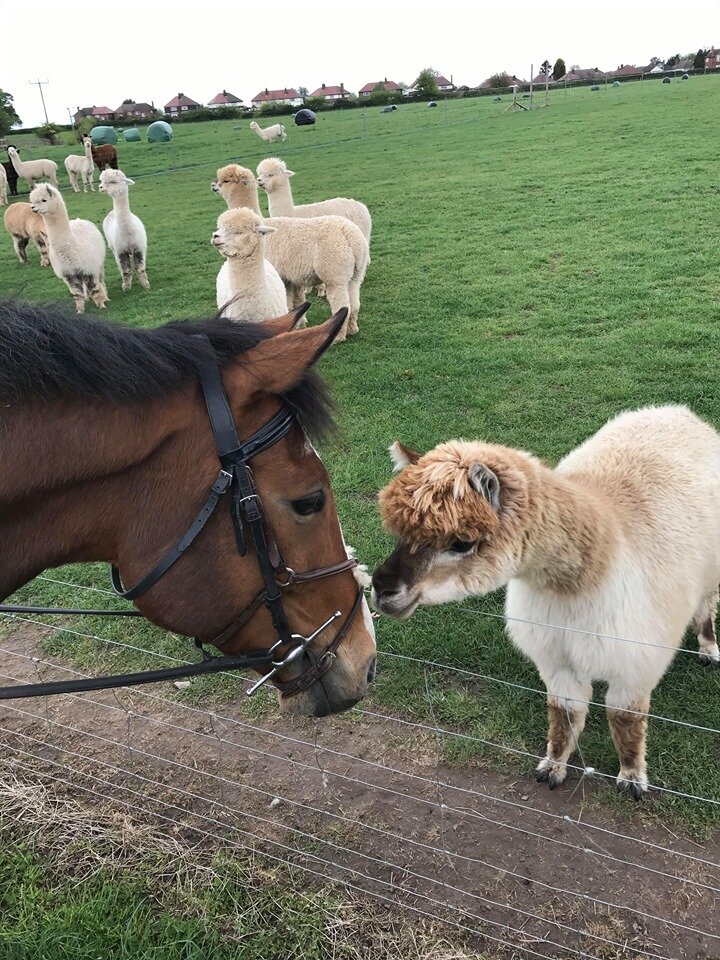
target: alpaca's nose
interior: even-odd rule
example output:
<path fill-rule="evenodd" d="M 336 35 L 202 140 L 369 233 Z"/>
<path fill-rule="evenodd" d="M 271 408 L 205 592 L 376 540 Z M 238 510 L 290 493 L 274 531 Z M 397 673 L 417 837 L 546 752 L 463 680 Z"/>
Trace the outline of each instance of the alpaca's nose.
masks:
<path fill-rule="evenodd" d="M 400 593 L 403 587 L 401 580 L 394 571 L 388 569 L 387 563 L 377 568 L 374 572 L 372 578 L 372 587 L 375 594 L 378 599 L 390 599 Z"/>

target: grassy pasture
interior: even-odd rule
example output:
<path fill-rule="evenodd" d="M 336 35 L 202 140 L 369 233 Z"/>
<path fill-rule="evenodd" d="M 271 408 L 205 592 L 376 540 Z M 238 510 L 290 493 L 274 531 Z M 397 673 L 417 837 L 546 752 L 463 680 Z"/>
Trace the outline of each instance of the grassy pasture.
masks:
<path fill-rule="evenodd" d="M 108 258 L 109 318 L 149 326 L 179 316 L 202 316 L 214 309 L 214 282 L 221 260 L 208 241 L 223 204 L 208 189 L 216 167 L 233 159 L 252 167 L 269 152 L 283 155 L 297 176 L 292 180 L 296 203 L 344 194 L 365 200 L 373 213 L 372 263 L 362 293 L 359 336 L 328 354 L 322 365 L 337 398 L 343 438 L 322 452 L 332 475 L 347 538 L 372 568 L 391 546 L 378 521 L 374 497 L 389 475 L 386 446 L 398 437 L 422 450 L 456 435 L 522 446 L 553 462 L 620 410 L 648 403 L 681 402 L 720 426 L 716 366 L 720 343 L 720 174 L 716 131 L 720 92 L 717 77 L 666 84 L 651 82 L 551 94 L 551 108 L 514 115 L 489 99 L 453 101 L 433 111 L 418 103 L 386 115 L 374 110 L 319 115 L 316 128 L 289 128 L 288 142 L 270 151 L 238 121 L 177 126 L 172 145 L 118 144 L 121 168 L 136 181 L 130 203 L 148 227 L 150 291 L 122 294 L 115 264 Z M 373 701 L 391 712 L 440 723 L 535 754 L 543 750 L 546 716 L 542 696 L 438 671 L 429 673 L 432 713 L 426 699 L 423 669 L 382 658 Z M 446 663 L 532 687 L 542 687 L 533 668 L 504 639 L 501 620 L 474 615 L 467 607 L 499 614 L 503 598 L 496 596 L 459 607 L 423 610 L 407 623 L 378 623 L 380 649 Z M 719 737 L 652 720 L 647 754 L 652 782 L 720 801 Z M 653 697 L 652 712 L 709 727 L 720 728 L 720 673 L 702 669 L 695 657 L 680 654 Z M 18 264 L 6 237 L 0 249 L 0 292 L 37 300 L 70 297 L 51 272 Z M 58 632 L 47 641 L 48 651 L 94 669 L 146 664 L 140 656 L 98 649 L 91 641 Z M 657 796 L 646 804 L 648 815 L 677 816 L 699 832 L 717 825 L 720 808 Z M 584 762 L 614 774 L 617 763 L 602 710 L 593 709 L 582 743 Z M 187 655 L 188 649 L 142 624 L 80 625 L 108 637 Z M 454 759 L 530 771 L 532 763 L 466 742 L 447 748 Z M 100 223 L 110 203 L 104 196 L 65 193 L 69 211 Z M 18 594 L 26 602 L 71 603 L 73 592 L 40 580 Z M 106 587 L 104 567 L 62 571 L 62 578 Z M 217 681 L 193 689 L 234 698 L 237 687 Z M 328 314 L 323 300 L 310 311 L 311 322 Z M 59 161 L 60 173 L 67 148 L 43 150 Z M 611 790 L 601 790 L 597 797 L 614 804 Z"/>

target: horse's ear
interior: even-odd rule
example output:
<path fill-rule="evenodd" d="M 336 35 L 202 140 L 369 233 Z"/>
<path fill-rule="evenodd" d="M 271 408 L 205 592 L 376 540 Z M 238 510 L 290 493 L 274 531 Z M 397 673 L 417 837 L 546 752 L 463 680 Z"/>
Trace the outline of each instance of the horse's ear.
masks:
<path fill-rule="evenodd" d="M 389 450 L 394 472 L 399 472 L 409 465 L 417 463 L 421 456 L 421 453 L 404 445 L 399 441 L 395 441 L 389 448 Z"/>
<path fill-rule="evenodd" d="M 325 323 L 300 330 L 282 333 L 263 341 L 244 355 L 243 373 L 248 378 L 245 383 L 246 388 L 279 394 L 293 387 L 328 348 L 332 343 L 345 322 L 348 312 L 347 308 L 342 308 Z"/>
<path fill-rule="evenodd" d="M 284 315 L 279 317 L 264 321 L 262 325 L 265 330 L 269 331 L 271 336 L 275 336 L 279 334 L 289 332 L 295 329 L 310 306 L 309 302 L 305 302 L 298 307 Z"/>

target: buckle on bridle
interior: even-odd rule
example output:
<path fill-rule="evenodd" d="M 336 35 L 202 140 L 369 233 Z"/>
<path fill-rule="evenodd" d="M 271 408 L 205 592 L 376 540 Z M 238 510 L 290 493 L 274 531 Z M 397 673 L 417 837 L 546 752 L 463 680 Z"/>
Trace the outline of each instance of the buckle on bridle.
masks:
<path fill-rule="evenodd" d="M 332 616 L 307 637 L 299 634 L 291 634 L 291 641 L 297 641 L 297 645 L 292 648 L 280 661 L 271 660 L 272 669 L 248 688 L 246 692 L 246 696 L 252 696 L 262 686 L 281 670 L 292 663 L 305 653 L 307 648 L 329 625 L 343 616 L 340 611 L 336 611 Z M 271 653 L 286 642 L 280 639 L 269 649 Z M 320 658 L 320 662 L 327 656 L 326 650 Z"/>

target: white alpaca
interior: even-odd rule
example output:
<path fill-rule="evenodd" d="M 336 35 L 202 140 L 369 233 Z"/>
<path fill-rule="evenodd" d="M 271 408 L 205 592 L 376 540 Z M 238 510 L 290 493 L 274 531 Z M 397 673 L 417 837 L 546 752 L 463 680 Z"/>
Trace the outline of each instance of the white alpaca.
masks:
<path fill-rule="evenodd" d="M 71 186 L 74 192 L 80 192 L 79 181 L 83 183 L 83 192 L 87 192 L 88 185 L 94 193 L 94 162 L 92 152 L 93 141 L 88 135 L 82 139 L 84 156 L 70 155 L 65 159 L 64 164 L 70 180 Z"/>
<path fill-rule="evenodd" d="M 284 125 L 280 123 L 275 124 L 263 129 L 254 121 L 249 123 L 249 128 L 255 132 L 260 138 L 266 142 L 274 142 L 278 140 L 285 141 L 287 136 Z"/>
<path fill-rule="evenodd" d="M 720 577 L 720 435 L 685 407 L 667 406 L 622 413 L 552 469 L 527 453 L 491 444 L 451 441 L 423 456 L 395 445 L 395 462 L 401 472 L 379 496 L 385 525 L 400 539 L 397 549 L 372 577 L 378 608 L 394 616 L 409 616 L 419 604 L 443 603 L 490 592 L 507 583 L 507 629 L 513 642 L 535 663 L 548 691 L 549 731 L 546 756 L 537 768 L 537 778 L 553 787 L 565 780 L 569 758 L 584 727 L 594 682 L 607 682 L 606 705 L 611 732 L 620 760 L 617 788 L 639 798 L 647 788 L 645 747 L 650 695 L 669 667 L 690 623 L 698 635 L 701 661 L 717 666 L 720 661 L 715 625 Z"/>
<path fill-rule="evenodd" d="M 289 178 L 296 174 L 287 168 L 285 162 L 276 158 L 266 158 L 257 166 L 257 179 L 260 186 L 267 193 L 270 217 L 297 217 L 306 218 L 332 215 L 345 217 L 357 225 L 370 243 L 372 222 L 369 210 L 363 203 L 353 199 L 340 197 L 303 205 L 294 205 Z"/>
<path fill-rule="evenodd" d="M 8 183 L 7 174 L 3 165 L 0 163 L 0 206 L 5 206 L 8 202 Z"/>
<path fill-rule="evenodd" d="M 274 267 L 265 258 L 265 236 L 274 232 L 274 228 L 266 225 L 258 214 L 246 208 L 225 211 L 218 219 L 217 227 L 211 242 L 226 259 L 217 277 L 217 304 L 225 316 L 241 321 L 256 322 L 284 315 L 287 311 L 287 298 L 284 284 Z"/>
<path fill-rule="evenodd" d="M 46 177 L 55 186 L 57 186 L 57 165 L 54 161 L 47 159 L 40 159 L 28 161 L 22 161 L 17 150 L 14 146 L 9 146 L 7 150 L 10 160 L 18 176 L 28 181 L 30 188 L 33 188 L 38 180 Z"/>
<path fill-rule="evenodd" d="M 108 213 L 103 222 L 103 230 L 109 246 L 115 258 L 122 277 L 122 290 L 130 290 L 132 282 L 132 271 L 134 266 L 140 285 L 146 289 L 150 288 L 146 272 L 147 240 L 145 228 L 140 218 L 130 211 L 129 202 L 129 186 L 134 185 L 134 181 L 126 177 L 122 170 L 107 168 L 100 175 L 99 190 L 109 195 L 113 201 L 113 210 Z"/>
<path fill-rule="evenodd" d="M 285 284 L 290 310 L 303 302 L 307 288 L 322 284 L 326 285 L 328 303 L 333 313 L 346 306 L 349 310 L 348 319 L 334 342 L 341 342 L 350 334 L 358 332 L 358 316 L 360 304 L 360 290 L 369 262 L 369 250 L 367 241 L 358 227 L 342 216 L 306 218 L 267 218 L 264 223 L 277 229 L 266 238 L 266 257 L 276 269 Z M 232 164 L 218 170 L 212 189 L 224 198 L 229 209 L 246 207 L 258 211 L 257 184 L 250 170 Z"/>
<path fill-rule="evenodd" d="M 17 202 L 10 205 L 4 215 L 4 226 L 12 238 L 15 251 L 21 263 L 27 266 L 28 260 L 26 250 L 31 239 L 40 253 L 40 266 L 44 267 L 49 265 L 48 250 L 48 245 L 44 222 L 41 216 L 33 212 L 29 203 Z"/>
<path fill-rule="evenodd" d="M 34 188 L 30 195 L 30 205 L 32 210 L 43 218 L 50 249 L 49 254 L 50 263 L 55 273 L 68 287 L 74 299 L 78 314 L 84 312 L 86 299 L 91 298 L 97 306 L 103 308 L 108 300 L 104 279 L 105 244 L 99 229 L 89 221 L 80 219 L 69 220 L 66 207 L 58 190 L 46 183 Z"/>

